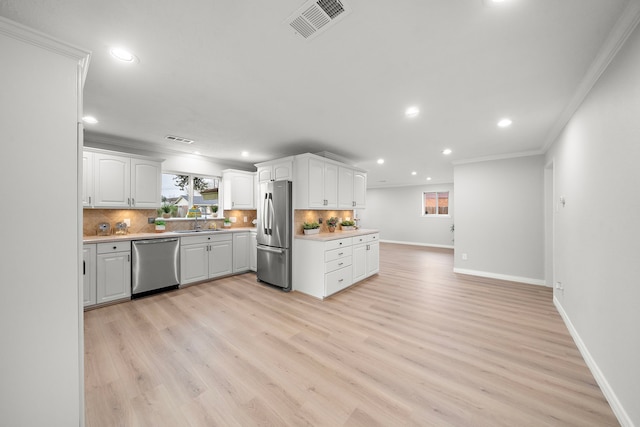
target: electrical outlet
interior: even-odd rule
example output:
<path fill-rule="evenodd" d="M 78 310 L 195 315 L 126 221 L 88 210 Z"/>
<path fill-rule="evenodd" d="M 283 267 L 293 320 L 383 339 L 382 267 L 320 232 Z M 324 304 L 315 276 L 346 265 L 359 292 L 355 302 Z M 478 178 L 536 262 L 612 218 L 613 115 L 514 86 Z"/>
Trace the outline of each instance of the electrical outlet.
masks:
<path fill-rule="evenodd" d="M 322 218 L 318 218 L 318 223 L 321 224 L 322 224 L 323 220 Z"/>
<path fill-rule="evenodd" d="M 462 260 L 466 260 L 464 261 L 468 260 L 468 256 L 467 253 L 463 253 L 461 256 Z"/>
<path fill-rule="evenodd" d="M 236 217 L 231 217 L 229 218 L 231 223 L 236 223 L 237 220 Z"/>
<path fill-rule="evenodd" d="M 244 216 L 244 223 L 248 222 L 248 220 L 247 216 Z"/>
<path fill-rule="evenodd" d="M 127 225 L 125 226 L 130 227 L 131 225 L 131 220 L 128 218 L 126 218 L 122 221 Z"/>
<path fill-rule="evenodd" d="M 154 224 L 155 222 L 155 217 L 148 217 L 148 224 Z"/>

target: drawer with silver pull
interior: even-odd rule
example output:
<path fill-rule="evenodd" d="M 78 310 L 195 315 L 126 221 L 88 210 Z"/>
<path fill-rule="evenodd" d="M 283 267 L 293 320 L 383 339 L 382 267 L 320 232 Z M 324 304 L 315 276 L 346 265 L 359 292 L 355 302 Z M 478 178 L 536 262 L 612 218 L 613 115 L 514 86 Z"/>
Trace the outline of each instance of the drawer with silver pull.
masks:
<path fill-rule="evenodd" d="M 334 271 L 341 268 L 347 267 L 352 265 L 352 258 L 351 256 L 347 256 L 347 257 L 334 260 L 325 263 L 325 273 L 330 273 L 328 272 Z"/>
<path fill-rule="evenodd" d="M 344 238 L 335 240 L 327 241 L 325 244 L 325 250 L 328 250 L 327 251 L 339 248 L 350 246 L 352 245 L 352 238 L 348 237 L 350 238 Z"/>
<path fill-rule="evenodd" d="M 97 244 L 97 254 L 104 254 L 129 251 L 131 250 L 131 245 L 130 241 L 121 241 L 119 242 L 101 243 Z"/>
<path fill-rule="evenodd" d="M 352 255 L 352 248 L 353 247 L 349 246 L 348 247 L 331 250 L 325 252 L 325 262 L 327 262 L 339 259 L 348 257 Z"/>
<path fill-rule="evenodd" d="M 339 269 L 326 274 L 325 275 L 325 291 L 326 295 L 330 295 L 348 287 L 352 284 L 352 271 L 351 266 Z"/>

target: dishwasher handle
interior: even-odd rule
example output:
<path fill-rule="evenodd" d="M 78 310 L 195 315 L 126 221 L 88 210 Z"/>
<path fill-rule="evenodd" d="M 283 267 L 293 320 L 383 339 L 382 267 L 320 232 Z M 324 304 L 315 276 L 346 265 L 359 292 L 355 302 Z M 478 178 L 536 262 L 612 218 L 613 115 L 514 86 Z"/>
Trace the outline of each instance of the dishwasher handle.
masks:
<path fill-rule="evenodd" d="M 178 241 L 178 238 L 166 238 L 162 239 L 157 239 L 141 240 L 137 240 L 133 242 L 136 245 L 143 245 L 152 244 L 163 243 L 174 242 Z"/>

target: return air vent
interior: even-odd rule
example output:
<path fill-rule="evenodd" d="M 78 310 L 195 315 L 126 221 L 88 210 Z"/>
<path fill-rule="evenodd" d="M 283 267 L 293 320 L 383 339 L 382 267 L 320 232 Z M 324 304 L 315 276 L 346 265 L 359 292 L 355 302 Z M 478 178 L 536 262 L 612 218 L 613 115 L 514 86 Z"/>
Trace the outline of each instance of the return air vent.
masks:
<path fill-rule="evenodd" d="M 164 137 L 166 139 L 173 142 L 177 142 L 189 145 L 194 143 L 194 141 L 189 139 L 171 135 L 168 135 Z"/>
<path fill-rule="evenodd" d="M 309 0 L 295 12 L 287 18 L 286 22 L 294 29 L 296 33 L 308 40 L 312 39 L 346 16 L 350 11 L 341 0 Z"/>

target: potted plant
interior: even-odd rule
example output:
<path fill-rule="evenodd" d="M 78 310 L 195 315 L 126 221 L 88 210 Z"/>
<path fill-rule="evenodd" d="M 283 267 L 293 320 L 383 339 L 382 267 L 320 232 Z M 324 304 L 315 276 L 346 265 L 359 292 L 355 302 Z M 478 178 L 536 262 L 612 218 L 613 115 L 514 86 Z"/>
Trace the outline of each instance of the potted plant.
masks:
<path fill-rule="evenodd" d="M 226 218 L 225 216 L 224 221 L 224 227 L 231 227 L 231 222 L 230 218 Z"/>
<path fill-rule="evenodd" d="M 342 230 L 353 230 L 355 226 L 355 222 L 351 220 L 345 220 L 347 221 L 342 221 L 341 226 Z"/>
<path fill-rule="evenodd" d="M 338 223 L 338 218 L 336 217 L 331 217 L 326 221 L 327 225 L 330 232 L 334 232 Z"/>
<path fill-rule="evenodd" d="M 308 235 L 311 234 L 318 234 L 320 226 L 319 223 L 315 222 L 309 222 L 311 223 L 304 222 L 303 225 L 303 230 L 304 234 Z"/>
<path fill-rule="evenodd" d="M 158 218 L 158 219 L 155 220 L 155 231 L 158 232 L 164 232 L 166 227 L 166 221 L 163 219 Z"/>
<path fill-rule="evenodd" d="M 218 215 L 217 213 L 218 211 L 218 205 L 212 205 L 211 207 L 212 215 L 215 219 Z"/>
<path fill-rule="evenodd" d="M 172 206 L 175 206 L 168 203 L 163 203 L 160 208 L 159 207 L 157 211 L 159 215 L 166 219 L 171 217 L 173 211 Z"/>

